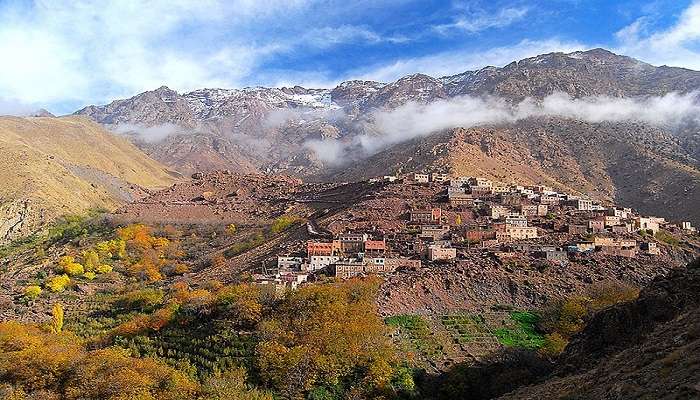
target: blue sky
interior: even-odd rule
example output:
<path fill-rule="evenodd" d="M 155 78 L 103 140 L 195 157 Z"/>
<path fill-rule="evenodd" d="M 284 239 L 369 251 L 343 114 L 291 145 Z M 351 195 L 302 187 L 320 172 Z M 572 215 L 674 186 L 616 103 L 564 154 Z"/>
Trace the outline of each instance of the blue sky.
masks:
<path fill-rule="evenodd" d="M 388 81 L 416 72 L 440 76 L 493 65 L 501 66 L 518 59 L 548 52 L 604 47 L 653 63 L 700 69 L 700 0 L 655 1 L 563 0 L 538 1 L 396 0 L 243 0 L 59 1 L 32 1 L 0 0 L 0 109 L 0 113 L 18 113 L 41 106 L 57 113 L 68 113 L 88 104 L 102 103 L 166 85 L 181 92 L 203 87 L 225 87 L 299 85 L 328 88 L 343 80 L 360 78 Z"/>

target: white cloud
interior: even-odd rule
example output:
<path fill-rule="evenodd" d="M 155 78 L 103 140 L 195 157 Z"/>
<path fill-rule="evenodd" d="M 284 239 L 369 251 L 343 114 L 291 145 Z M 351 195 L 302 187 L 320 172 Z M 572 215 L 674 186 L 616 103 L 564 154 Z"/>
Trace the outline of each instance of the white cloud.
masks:
<path fill-rule="evenodd" d="M 696 0 L 680 15 L 678 20 L 671 26 L 663 30 L 655 31 L 651 30 L 652 18 L 647 16 L 639 18 L 633 23 L 617 32 L 616 37 L 620 43 L 616 50 L 617 52 L 632 56 L 657 65 L 661 64 L 696 69 L 700 69 L 700 52 L 697 47 L 700 43 L 700 1 Z"/>
<path fill-rule="evenodd" d="M 459 16 L 455 21 L 449 24 L 445 24 L 436 26 L 435 30 L 443 34 L 448 34 L 457 31 L 472 34 L 493 28 L 503 28 L 523 19 L 527 14 L 529 10 L 525 7 L 507 7 L 499 10 L 495 13 L 487 13 L 482 11 Z"/>
<path fill-rule="evenodd" d="M 235 33 L 248 32 L 250 26 L 297 13 L 308 7 L 313 0 L 235 0 L 231 1 L 215 0 L 156 0 L 144 2 L 134 0 L 106 1 L 96 4 L 90 1 L 58 2 L 37 0 L 29 5 L 17 3 L 4 4 L 0 9 L 0 54 L 4 55 L 0 68 L 0 91 L 5 97 L 31 103 L 52 103 L 70 101 L 104 101 L 167 84 L 178 90 L 185 90 L 208 86 L 234 86 L 251 73 L 261 60 L 280 49 L 273 44 L 256 42 L 248 36 L 238 37 Z"/>
<path fill-rule="evenodd" d="M 524 40 L 514 45 L 478 50 L 463 50 L 442 52 L 421 57 L 401 59 L 388 64 L 380 65 L 350 73 L 348 77 L 381 81 L 386 82 L 395 80 L 403 76 L 419 72 L 433 76 L 442 76 L 455 74 L 469 70 L 478 69 L 490 65 L 503 66 L 513 61 L 534 56 L 545 53 L 560 51 L 565 52 L 571 52 L 585 49 L 590 47 L 577 42 L 562 41 L 557 39 L 538 41 Z"/>
<path fill-rule="evenodd" d="M 459 127 L 467 128 L 487 124 L 510 123 L 530 117 L 559 117 L 595 123 L 607 121 L 614 122 L 638 121 L 660 126 L 673 127 L 691 120 L 700 123 L 700 104 L 697 93 L 683 94 L 671 93 L 665 96 L 640 99 L 602 97 L 594 97 L 575 99 L 564 93 L 554 93 L 539 102 L 530 98 L 516 104 L 512 104 L 500 98 L 463 96 L 445 100 L 439 100 L 426 104 L 411 102 L 392 110 L 376 111 L 366 123 L 366 131 L 371 133 L 358 136 L 352 141 L 338 141 L 330 139 L 308 145 L 323 160 L 337 163 L 349 154 L 360 157 L 373 154 L 395 144 L 449 129 Z"/>
<path fill-rule="evenodd" d="M 135 135 L 145 142 L 157 142 L 162 140 L 171 135 L 188 132 L 187 130 L 177 125 L 169 123 L 152 126 L 147 126 L 139 124 L 120 124 L 112 128 L 112 132 L 119 134 Z"/>

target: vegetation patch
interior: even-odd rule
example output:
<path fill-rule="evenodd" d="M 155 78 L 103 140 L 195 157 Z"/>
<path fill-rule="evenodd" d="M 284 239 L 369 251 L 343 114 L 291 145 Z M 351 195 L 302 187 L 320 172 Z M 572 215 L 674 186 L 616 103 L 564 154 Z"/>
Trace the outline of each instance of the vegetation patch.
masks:
<path fill-rule="evenodd" d="M 501 344 L 508 347 L 515 347 L 529 349 L 540 349 L 545 343 L 545 339 L 543 335 L 537 332 L 536 326 L 539 321 L 540 317 L 536 314 L 524 311 L 514 311 L 509 314 L 510 321 L 505 321 L 505 327 L 494 330 L 494 334 Z"/>

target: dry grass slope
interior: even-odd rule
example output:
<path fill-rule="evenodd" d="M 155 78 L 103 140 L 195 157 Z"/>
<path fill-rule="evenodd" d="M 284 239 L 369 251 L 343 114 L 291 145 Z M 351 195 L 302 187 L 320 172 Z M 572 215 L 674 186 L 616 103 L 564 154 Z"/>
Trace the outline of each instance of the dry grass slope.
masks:
<path fill-rule="evenodd" d="M 81 117 L 49 118 L 30 118 L 0 117 L 0 217 L 0 242 L 31 232 L 44 223 L 64 214 L 81 212 L 89 208 L 100 207 L 110 209 L 146 194 L 146 189 L 160 189 L 168 186 L 178 180 L 178 175 L 148 157 L 127 141 L 111 134 L 99 125 Z"/>

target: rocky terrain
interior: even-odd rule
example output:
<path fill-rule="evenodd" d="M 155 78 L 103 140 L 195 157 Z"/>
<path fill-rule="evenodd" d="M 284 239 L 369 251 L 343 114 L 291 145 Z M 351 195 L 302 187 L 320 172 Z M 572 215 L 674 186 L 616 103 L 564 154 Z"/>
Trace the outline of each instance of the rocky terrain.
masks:
<path fill-rule="evenodd" d="M 514 124 L 491 125 L 466 129 L 460 128 L 403 143 L 374 155 L 361 164 L 331 170 L 323 177 L 329 179 L 356 180 L 387 173 L 398 174 L 421 170 L 453 173 L 459 175 L 475 175 L 503 181 L 511 179 L 531 184 L 545 184 L 576 193 L 587 193 L 603 201 L 630 205 L 646 213 L 658 213 L 672 219 L 687 219 L 700 224 L 700 209 L 695 205 L 700 204 L 700 168 L 688 161 L 691 156 L 661 129 L 638 123 L 591 123 L 558 118 L 530 118 Z"/>
<path fill-rule="evenodd" d="M 621 399 L 645 398 L 666 399 L 691 399 L 700 397 L 700 324 L 700 270 L 697 264 L 673 271 L 667 276 L 659 277 L 640 293 L 639 299 L 633 302 L 614 306 L 597 314 L 584 330 L 575 336 L 558 361 L 558 366 L 553 375 L 540 384 L 520 389 L 502 397 L 504 399 L 555 399 L 564 398 L 579 399 L 598 398 Z"/>
<path fill-rule="evenodd" d="M 29 234 L 46 223 L 64 214 L 80 213 L 90 208 L 100 207 L 110 209 L 148 195 L 149 191 L 166 187 L 175 182 L 180 176 L 147 156 L 123 138 L 112 135 L 101 126 L 82 117 L 67 117 L 59 118 L 37 117 L 27 118 L 1 117 L 0 122 L 0 224 L 0 244 L 15 238 Z"/>

